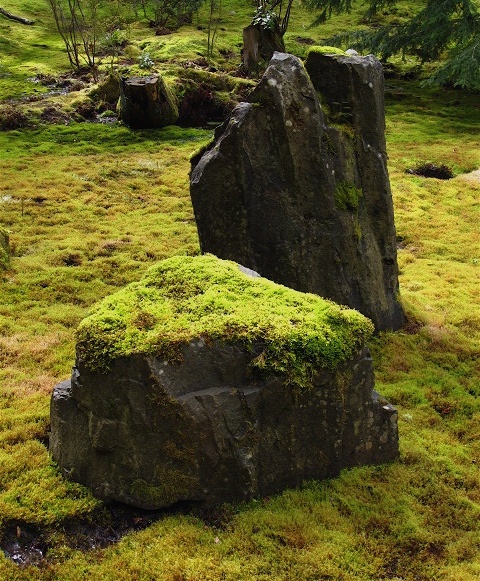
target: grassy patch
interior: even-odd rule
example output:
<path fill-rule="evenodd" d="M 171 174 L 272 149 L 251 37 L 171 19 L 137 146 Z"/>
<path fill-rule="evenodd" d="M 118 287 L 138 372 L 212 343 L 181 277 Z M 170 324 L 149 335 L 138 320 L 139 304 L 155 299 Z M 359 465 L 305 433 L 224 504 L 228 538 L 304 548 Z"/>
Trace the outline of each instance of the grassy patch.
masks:
<path fill-rule="evenodd" d="M 20 15 L 35 21 L 34 26 L 27 26 L 0 16 L 0 101 L 7 99 L 18 99 L 45 93 L 48 89 L 35 82 L 35 77 L 39 74 L 56 74 L 67 69 L 68 64 L 61 40 L 55 30 L 48 3 L 41 0 L 34 0 L 27 2 L 20 2 L 13 0 L 7 0 L 1 5 L 4 9 L 14 14 Z"/>
<path fill-rule="evenodd" d="M 100 298 L 140 276 L 149 264 L 176 253 L 197 253 L 198 245 L 188 193 L 188 156 L 211 135 L 205 131 L 168 128 L 162 131 L 133 133 L 124 128 L 98 125 L 79 125 L 68 127 L 56 126 L 37 131 L 0 133 L 1 147 L 0 223 L 8 230 L 13 257 L 0 285 L 0 439 L 1 445 L 0 470 L 2 481 L 0 500 L 2 523 L 17 521 L 39 524 L 53 523 L 80 514 L 89 514 L 98 504 L 86 491 L 62 480 L 50 462 L 43 442 L 49 435 L 49 397 L 52 387 L 59 379 L 68 375 L 74 355 L 74 330 L 90 306 Z"/>

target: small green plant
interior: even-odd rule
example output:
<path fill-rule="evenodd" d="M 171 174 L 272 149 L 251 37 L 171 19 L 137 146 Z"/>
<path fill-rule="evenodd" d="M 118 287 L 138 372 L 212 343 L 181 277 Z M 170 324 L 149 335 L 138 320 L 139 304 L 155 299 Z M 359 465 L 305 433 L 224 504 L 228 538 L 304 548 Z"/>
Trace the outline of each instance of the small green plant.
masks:
<path fill-rule="evenodd" d="M 139 58 L 138 60 L 139 62 L 139 67 L 143 69 L 150 69 L 154 66 L 154 62 L 152 58 L 151 57 L 149 52 L 143 52 Z"/>
<path fill-rule="evenodd" d="M 257 6 L 255 14 L 252 20 L 252 24 L 257 26 L 263 29 L 277 33 L 283 37 L 287 30 L 289 24 L 293 2 L 293 0 L 257 0 Z"/>
<path fill-rule="evenodd" d="M 211 58 L 213 54 L 213 49 L 217 38 L 218 28 L 222 18 L 222 0 L 209 0 L 208 4 L 209 6 L 209 13 L 207 31 L 207 58 Z"/>
<path fill-rule="evenodd" d="M 260 27 L 266 30 L 274 31 L 278 25 L 278 17 L 273 11 L 266 9 L 262 7 L 258 7 L 252 20 L 252 24 Z"/>
<path fill-rule="evenodd" d="M 70 64 L 78 71 L 85 65 L 94 70 L 96 66 L 97 45 L 99 38 L 101 25 L 100 12 L 100 0 L 77 0 L 65 2 L 64 0 L 47 0 L 51 10 L 58 32 L 63 40 Z"/>
<path fill-rule="evenodd" d="M 100 50 L 103 55 L 110 57 L 110 71 L 113 72 L 115 59 L 119 57 L 127 43 L 126 32 L 120 29 L 116 29 L 112 31 L 108 31 L 100 42 Z"/>

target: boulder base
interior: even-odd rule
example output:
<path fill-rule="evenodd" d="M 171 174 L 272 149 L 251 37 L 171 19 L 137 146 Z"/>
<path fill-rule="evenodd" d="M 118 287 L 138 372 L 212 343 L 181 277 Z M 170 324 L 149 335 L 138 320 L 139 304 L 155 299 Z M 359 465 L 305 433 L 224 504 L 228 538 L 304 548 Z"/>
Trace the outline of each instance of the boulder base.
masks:
<path fill-rule="evenodd" d="M 396 411 L 374 391 L 371 357 L 365 349 L 335 372 L 319 372 L 310 393 L 297 394 L 279 377 L 272 376 L 261 382 L 248 379 L 246 371 L 251 354 L 240 345 L 220 343 L 208 346 L 200 338 L 182 350 L 183 362 L 179 367 L 155 358 L 135 357 L 117 361 L 106 375 L 90 372 L 79 361 L 71 379 L 56 386 L 52 400 L 51 454 L 69 477 L 90 487 L 96 496 L 150 509 L 168 506 L 180 501 L 194 501 L 210 505 L 259 497 L 300 485 L 305 479 L 319 479 L 337 475 L 344 467 L 393 461 L 398 455 Z"/>

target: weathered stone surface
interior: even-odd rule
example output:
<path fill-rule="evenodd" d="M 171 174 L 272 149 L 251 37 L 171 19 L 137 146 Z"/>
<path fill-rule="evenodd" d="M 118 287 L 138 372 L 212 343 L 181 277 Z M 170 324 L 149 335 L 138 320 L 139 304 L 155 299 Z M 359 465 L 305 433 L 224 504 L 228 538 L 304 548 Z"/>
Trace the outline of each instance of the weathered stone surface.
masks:
<path fill-rule="evenodd" d="M 10 263 L 10 255 L 9 238 L 8 234 L 6 230 L 0 226 L 0 271 L 5 270 L 9 267 Z"/>
<path fill-rule="evenodd" d="M 299 293 L 245 273 L 236 266 L 210 257 L 176 258 L 151 271 L 139 285 L 132 285 L 106 302 L 84 324 L 72 378 L 57 385 L 52 395 L 50 450 L 67 477 L 89 486 L 100 499 L 113 499 L 146 508 L 159 508 L 186 500 L 210 505 L 271 494 L 300 484 L 306 479 L 317 479 L 337 475 L 343 467 L 394 460 L 398 456 L 397 412 L 373 390 L 374 379 L 370 354 L 362 344 L 369 324 L 360 314 L 329 304 L 317 297 Z M 180 332 L 184 331 L 186 316 L 202 318 L 211 326 L 212 317 L 222 312 L 223 338 L 217 331 L 194 331 L 183 340 L 176 356 L 170 359 L 165 355 L 179 340 L 171 338 L 166 342 L 167 331 L 153 340 L 164 348 L 162 353 L 135 352 L 109 360 L 109 370 L 92 370 L 88 345 L 93 344 L 113 353 L 111 343 L 132 344 L 140 318 L 133 305 L 147 309 L 148 293 L 155 292 L 156 280 L 162 287 L 154 297 L 155 302 L 163 300 L 160 310 L 167 318 L 170 298 L 177 293 L 182 306 L 175 306 Z M 266 370 L 272 351 L 284 367 L 297 357 L 308 359 L 318 343 L 324 341 L 321 351 L 336 356 L 345 347 L 348 357 L 330 367 L 324 357 L 316 358 L 307 386 L 297 386 L 287 372 Z M 251 321 L 252 335 L 243 340 L 245 313 L 242 296 L 254 313 Z M 268 322 L 275 318 L 275 341 L 269 338 Z M 151 326 L 142 329 L 145 342 L 157 330 Z M 192 274 L 192 265 L 206 269 L 200 276 Z M 184 272 L 179 266 L 183 258 L 188 262 Z M 142 326 L 149 319 L 143 310 Z M 300 340 L 304 340 L 304 348 L 296 350 Z M 311 329 L 318 319 L 319 331 Z"/>
<path fill-rule="evenodd" d="M 225 123 L 217 130 L 214 141 L 203 154 L 192 159 L 191 194 L 202 251 L 239 262 L 267 278 L 305 292 L 312 292 L 357 309 L 373 321 L 377 330 L 396 329 L 403 325 L 404 316 L 398 297 L 398 284 L 393 206 L 386 165 L 383 101 L 383 81 L 380 63 L 372 57 L 309 55 L 306 63 L 311 77 L 296 57 L 276 52 L 266 72 L 247 103 L 239 104 Z M 330 113 L 329 119 L 324 114 L 316 88 Z"/>
<path fill-rule="evenodd" d="M 174 96 L 161 77 L 157 76 L 139 77 L 121 78 L 120 85 L 119 118 L 127 125 L 133 128 L 158 128 L 174 124 L 178 118 L 178 108 Z"/>
<path fill-rule="evenodd" d="M 371 359 L 366 349 L 335 372 L 322 371 L 318 374 L 311 392 L 297 396 L 279 377 L 272 376 L 261 382 L 249 379 L 246 372 L 251 355 L 241 345 L 220 343 L 208 346 L 200 339 L 182 350 L 183 362 L 179 367 L 152 357 L 134 357 L 116 361 L 107 375 L 91 372 L 79 360 L 70 381 L 63 382 L 55 388 L 52 400 L 50 452 L 69 477 L 90 487 L 97 497 L 116 500 L 146 508 L 156 508 L 182 501 L 197 501 L 212 504 L 261 496 L 299 485 L 306 479 L 318 479 L 337 475 L 343 467 L 389 461 L 398 457 L 396 411 L 374 392 Z"/>

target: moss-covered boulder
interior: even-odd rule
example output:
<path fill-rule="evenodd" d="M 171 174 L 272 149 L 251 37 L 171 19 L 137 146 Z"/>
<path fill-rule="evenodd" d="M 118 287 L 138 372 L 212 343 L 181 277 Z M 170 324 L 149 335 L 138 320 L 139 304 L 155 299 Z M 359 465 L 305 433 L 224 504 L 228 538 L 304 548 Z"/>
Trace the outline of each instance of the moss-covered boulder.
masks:
<path fill-rule="evenodd" d="M 393 460 L 398 455 L 396 412 L 374 392 L 371 359 L 365 344 L 374 329 L 370 321 L 357 312 L 309 294 L 300 293 L 251 274 L 234 263 L 208 255 L 200 257 L 174 257 L 148 270 L 142 280 L 103 300 L 77 328 L 77 359 L 71 379 L 55 387 L 52 399 L 50 451 L 67 476 L 90 487 L 97 496 L 155 509 L 182 501 L 196 501 L 210 505 L 274 493 L 308 479 L 336 475 L 345 466 Z"/>
<path fill-rule="evenodd" d="M 120 77 L 114 73 L 108 73 L 101 81 L 90 90 L 88 94 L 91 99 L 97 103 L 102 102 L 108 105 L 113 109 L 116 105 L 120 96 Z"/>
<path fill-rule="evenodd" d="M 6 230 L 0 226 L 0 271 L 8 270 L 10 263 L 10 255 L 9 238 L 8 234 Z"/>

